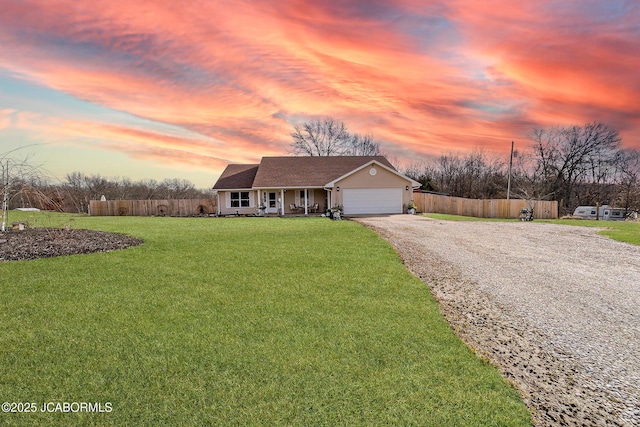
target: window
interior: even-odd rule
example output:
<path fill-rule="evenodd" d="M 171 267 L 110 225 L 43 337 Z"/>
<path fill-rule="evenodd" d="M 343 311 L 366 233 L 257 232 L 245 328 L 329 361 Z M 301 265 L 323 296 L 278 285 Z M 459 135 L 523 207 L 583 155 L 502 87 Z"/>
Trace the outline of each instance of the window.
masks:
<path fill-rule="evenodd" d="M 312 190 L 307 190 L 307 191 L 306 195 L 309 197 L 305 198 L 305 190 L 299 190 L 296 194 L 296 198 L 295 203 L 296 205 L 301 207 L 308 206 L 312 206 L 314 202 L 314 191 Z"/>
<path fill-rule="evenodd" d="M 239 208 L 240 207 L 250 207 L 249 194 L 249 192 L 231 192 L 230 195 L 231 207 Z"/>

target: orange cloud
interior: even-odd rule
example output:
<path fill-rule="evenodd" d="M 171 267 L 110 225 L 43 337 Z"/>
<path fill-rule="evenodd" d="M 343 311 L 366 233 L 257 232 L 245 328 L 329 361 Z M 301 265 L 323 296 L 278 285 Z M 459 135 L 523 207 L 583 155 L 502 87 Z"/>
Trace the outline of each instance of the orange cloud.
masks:
<path fill-rule="evenodd" d="M 531 121 L 544 125 L 579 123 L 596 120 L 608 123 L 622 131 L 630 145 L 640 146 L 637 112 L 638 108 L 636 100 L 640 94 L 640 82 L 637 75 L 640 59 L 632 53 L 638 41 L 637 27 L 640 20 L 639 12 L 631 8 L 625 11 L 614 10 L 619 6 L 615 2 L 587 5 L 579 8 L 563 2 L 516 3 L 491 0 L 480 3 L 458 3 L 454 18 L 461 24 L 469 41 L 469 55 L 474 55 L 491 64 L 492 71 L 511 83 L 529 106 L 527 113 Z"/>

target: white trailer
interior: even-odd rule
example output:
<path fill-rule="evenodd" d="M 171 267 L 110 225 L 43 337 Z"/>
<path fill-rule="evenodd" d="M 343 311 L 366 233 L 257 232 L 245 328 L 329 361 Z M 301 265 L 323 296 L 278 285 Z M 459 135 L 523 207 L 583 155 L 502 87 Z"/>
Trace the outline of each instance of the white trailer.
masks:
<path fill-rule="evenodd" d="M 616 220 L 625 220 L 625 208 L 614 208 L 609 205 L 603 205 L 598 208 L 594 206 L 580 206 L 575 209 L 573 216 L 578 217 L 585 219 Z"/>

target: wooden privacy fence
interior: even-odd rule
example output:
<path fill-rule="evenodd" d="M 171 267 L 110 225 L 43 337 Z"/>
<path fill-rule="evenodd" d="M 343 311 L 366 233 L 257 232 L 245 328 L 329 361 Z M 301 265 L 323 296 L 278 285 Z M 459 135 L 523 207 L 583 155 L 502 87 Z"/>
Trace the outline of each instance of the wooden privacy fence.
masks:
<path fill-rule="evenodd" d="M 213 214 L 217 212 L 217 207 L 215 199 L 175 199 L 171 200 L 111 200 L 105 201 L 91 200 L 89 206 L 89 213 L 93 216 L 199 216 Z"/>
<path fill-rule="evenodd" d="M 530 201 L 522 199 L 471 199 L 424 193 L 414 193 L 414 200 L 419 212 L 425 212 L 438 213 L 485 218 L 518 218 L 520 214 L 521 209 L 533 206 L 535 219 L 558 219 L 558 201 L 542 201 L 538 200 Z"/>

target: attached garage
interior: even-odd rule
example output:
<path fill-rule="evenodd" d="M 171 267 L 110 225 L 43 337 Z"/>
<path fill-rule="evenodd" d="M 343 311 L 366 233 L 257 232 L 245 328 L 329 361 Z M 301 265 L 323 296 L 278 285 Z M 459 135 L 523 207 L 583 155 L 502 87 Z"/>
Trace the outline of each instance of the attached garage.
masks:
<path fill-rule="evenodd" d="M 403 188 L 379 188 L 357 189 L 349 189 L 345 188 L 343 195 L 343 207 L 345 215 L 372 214 L 398 214 L 403 212 Z"/>

